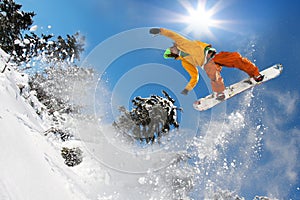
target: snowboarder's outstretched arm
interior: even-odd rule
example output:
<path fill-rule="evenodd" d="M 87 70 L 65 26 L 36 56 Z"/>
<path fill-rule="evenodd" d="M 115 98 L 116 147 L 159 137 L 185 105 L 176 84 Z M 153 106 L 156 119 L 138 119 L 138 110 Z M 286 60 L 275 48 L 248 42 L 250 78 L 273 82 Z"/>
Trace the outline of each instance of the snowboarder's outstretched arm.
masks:
<path fill-rule="evenodd" d="M 194 42 L 175 32 L 164 28 L 154 28 L 150 29 L 150 34 L 160 34 L 165 36 L 173 40 L 176 44 L 178 46 L 182 48 L 188 47 L 192 47 L 190 46 L 193 45 Z"/>
<path fill-rule="evenodd" d="M 163 28 L 151 28 L 150 30 L 150 34 L 160 34 L 173 40 L 174 41 L 177 48 L 182 51 L 193 56 L 200 57 L 195 59 L 199 59 L 197 63 L 192 63 L 200 66 L 203 64 L 204 56 L 204 48 L 212 45 L 199 41 L 194 41 L 190 40 L 179 34 L 173 31 Z M 203 55 L 200 53 L 203 52 Z"/>

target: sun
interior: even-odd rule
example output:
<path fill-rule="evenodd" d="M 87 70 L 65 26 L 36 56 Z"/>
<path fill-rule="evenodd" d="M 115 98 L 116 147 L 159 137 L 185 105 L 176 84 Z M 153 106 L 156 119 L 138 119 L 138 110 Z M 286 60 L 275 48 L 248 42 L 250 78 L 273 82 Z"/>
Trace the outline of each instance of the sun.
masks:
<path fill-rule="evenodd" d="M 217 13 L 224 8 L 225 4 L 225 2 L 221 0 L 217 1 L 214 5 L 210 5 L 208 9 L 207 0 L 198 0 L 197 5 L 195 6 L 191 4 L 188 0 L 180 0 L 178 1 L 185 10 L 185 14 L 177 14 L 177 18 L 173 20 L 177 23 L 182 23 L 186 25 L 186 26 L 183 31 L 184 33 L 189 34 L 191 33 L 197 36 L 198 35 L 205 35 L 209 37 L 214 37 L 214 36 L 211 30 L 212 28 L 216 28 L 225 29 L 224 25 L 227 21 L 215 19 Z"/>
<path fill-rule="evenodd" d="M 212 22 L 213 22 L 211 18 L 211 14 L 210 13 L 205 11 L 203 8 L 200 8 L 196 10 L 191 10 L 190 14 L 187 18 L 187 22 L 192 26 L 196 26 L 205 27 L 205 28 L 209 27 Z"/>

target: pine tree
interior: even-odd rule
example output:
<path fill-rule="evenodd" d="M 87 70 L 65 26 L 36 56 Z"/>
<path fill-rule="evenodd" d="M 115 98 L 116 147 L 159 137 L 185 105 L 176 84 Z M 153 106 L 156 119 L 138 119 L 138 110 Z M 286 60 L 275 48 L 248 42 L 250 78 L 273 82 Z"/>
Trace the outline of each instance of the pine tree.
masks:
<path fill-rule="evenodd" d="M 137 96 L 132 100 L 133 104 L 133 108 L 131 111 L 127 111 L 124 107 L 120 107 L 121 116 L 113 123 L 114 127 L 120 132 L 129 137 L 135 140 L 139 140 L 142 142 L 153 143 L 161 138 L 163 134 L 167 133 L 173 128 L 178 128 L 179 124 L 177 121 L 177 110 L 182 110 L 174 105 L 175 101 L 173 98 L 171 98 L 167 92 L 163 91 L 165 97 L 161 97 L 157 95 L 153 95 L 149 97 L 144 98 Z"/>
<path fill-rule="evenodd" d="M 34 12 L 25 12 L 20 10 L 22 6 L 23 5 L 17 4 L 12 0 L 1 0 L 0 5 L 0 44 L 2 49 L 8 53 L 12 54 L 14 52 L 18 55 L 22 55 L 22 49 L 20 45 L 15 44 L 16 41 L 21 40 L 23 39 L 22 32 L 22 31 L 26 30 L 30 30 L 29 29 L 33 22 L 32 17 L 36 15 L 35 14 Z"/>
<path fill-rule="evenodd" d="M 79 113 L 82 105 L 78 105 L 72 98 L 79 98 L 91 88 L 95 85 L 92 85 L 96 82 L 96 78 L 97 74 L 93 69 L 84 68 L 76 66 L 71 67 L 62 65 L 57 65 L 54 67 L 49 67 L 43 70 L 43 72 L 37 73 L 31 77 L 30 76 L 29 85 L 32 90 L 36 91 L 36 95 L 40 102 L 44 104 L 47 108 L 49 113 L 52 114 L 55 112 L 62 113 Z M 75 96 L 74 91 L 77 91 Z"/>
<path fill-rule="evenodd" d="M 73 167 L 80 164 L 82 162 L 83 158 L 83 154 L 82 150 L 78 147 L 74 148 L 71 148 L 63 147 L 61 151 L 61 154 L 62 156 L 65 160 L 65 164 L 70 167 Z"/>
<path fill-rule="evenodd" d="M 48 35 L 42 34 L 41 37 L 32 32 L 28 33 L 33 23 L 34 12 L 25 12 L 21 10 L 22 5 L 16 3 L 12 0 L 0 0 L 0 47 L 10 55 L 11 55 L 11 59 L 19 64 L 30 62 L 33 58 L 39 58 L 47 62 L 62 62 L 60 61 L 74 62 L 75 59 L 79 60 L 80 54 L 84 49 L 83 46 L 84 38 L 78 32 L 73 35 L 67 35 L 67 38 L 63 38 L 62 36 L 58 36 L 55 40 L 53 34 Z"/>

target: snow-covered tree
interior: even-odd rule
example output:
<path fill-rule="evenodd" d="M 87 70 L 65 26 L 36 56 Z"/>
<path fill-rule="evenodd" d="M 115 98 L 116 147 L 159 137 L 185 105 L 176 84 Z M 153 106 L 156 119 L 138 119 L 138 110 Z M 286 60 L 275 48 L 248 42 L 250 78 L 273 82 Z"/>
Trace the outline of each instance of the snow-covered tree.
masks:
<path fill-rule="evenodd" d="M 65 160 L 65 164 L 70 167 L 72 167 L 78 165 L 82 162 L 83 158 L 82 154 L 83 154 L 82 150 L 81 149 L 77 147 L 75 148 L 71 148 L 63 147 L 61 151 L 61 154 L 62 156 Z"/>
<path fill-rule="evenodd" d="M 77 98 L 82 98 L 94 85 L 96 81 L 96 75 L 95 70 L 76 66 L 71 67 L 62 65 L 56 66 L 47 68 L 41 73 L 36 73 L 34 76 L 30 77 L 29 84 L 31 90 L 35 91 L 36 95 L 40 102 L 44 104 L 47 108 L 49 113 L 52 114 L 55 112 L 62 113 L 78 113 L 84 105 L 78 103 Z"/>
<path fill-rule="evenodd" d="M 174 105 L 175 101 L 167 92 L 163 91 L 165 97 L 161 97 L 157 95 L 153 95 L 147 98 L 143 98 L 139 96 L 134 98 L 132 101 L 133 105 L 133 109 L 130 111 L 126 110 L 124 107 L 120 107 L 121 116 L 112 124 L 118 129 L 117 130 L 135 140 L 145 141 L 148 143 L 152 143 L 159 140 L 162 135 L 169 132 L 173 128 L 178 128 L 179 124 L 177 121 L 177 110 L 181 110 Z"/>
<path fill-rule="evenodd" d="M 65 38 L 58 36 L 55 40 L 53 34 L 47 35 L 43 34 L 39 36 L 34 33 L 32 28 L 33 22 L 34 12 L 25 12 L 21 10 L 22 5 L 16 3 L 12 0 L 0 0 L 0 47 L 11 56 L 11 60 L 18 63 L 29 63 L 33 58 L 40 59 L 44 61 L 53 62 L 67 61 L 72 62 L 76 59 L 80 59 L 80 53 L 84 50 L 83 45 L 84 37 L 77 33 L 73 35 L 69 35 Z"/>
<path fill-rule="evenodd" d="M 17 4 L 12 0 L 1 0 L 0 3 L 0 33 L 1 37 L 0 38 L 1 48 L 8 53 L 21 50 L 16 47 L 20 47 L 14 43 L 17 40 L 22 39 L 22 31 L 25 30 L 29 30 L 29 28 L 32 24 L 33 22 L 32 17 L 36 14 L 33 12 L 25 12 L 20 10 L 22 6 L 23 5 Z"/>

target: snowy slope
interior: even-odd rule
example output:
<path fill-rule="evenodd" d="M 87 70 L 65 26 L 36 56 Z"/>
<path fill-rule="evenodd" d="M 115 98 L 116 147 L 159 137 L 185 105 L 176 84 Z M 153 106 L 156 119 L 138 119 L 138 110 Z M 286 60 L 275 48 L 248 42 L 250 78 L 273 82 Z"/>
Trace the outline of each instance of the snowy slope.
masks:
<path fill-rule="evenodd" d="M 0 94 L 1 98 L 0 117 L 0 128 L 1 126 L 0 143 L 1 148 L 0 155 L 0 199 L 26 199 L 30 200 L 37 199 L 83 199 L 81 194 L 76 187 L 71 184 L 68 177 L 62 175 L 60 170 L 67 170 L 60 155 L 60 151 L 47 141 L 43 134 L 47 126 L 38 116 L 33 108 L 26 102 L 24 98 L 20 96 L 20 90 L 17 85 L 27 81 L 26 75 L 14 71 L 12 67 L 7 67 L 4 73 L 0 73 Z M 60 163 L 52 163 L 54 160 Z M 3 66 L 3 60 L 0 65 Z"/>
<path fill-rule="evenodd" d="M 27 84 L 27 76 L 14 70 L 12 66 L 8 66 L 4 73 L 0 73 L 0 94 L 1 98 L 0 117 L 0 125 L 1 129 L 0 138 L 0 200 L 32 200 L 49 199 L 53 200 L 68 199 L 73 200 L 78 199 L 82 200 L 87 199 L 144 199 L 139 192 L 139 184 L 138 179 L 141 175 L 136 175 L 130 176 L 126 173 L 113 172 L 108 172 L 100 167 L 100 163 L 96 161 L 88 155 L 84 156 L 84 161 L 80 165 L 71 168 L 66 166 L 63 159 L 60 154 L 61 147 L 66 146 L 74 147 L 79 146 L 84 149 L 80 141 L 76 140 L 62 143 L 44 135 L 44 133 L 50 126 L 47 119 L 42 119 L 36 114 L 34 109 L 29 105 L 28 100 L 21 96 L 19 87 Z M 1 66 L 4 66 L 4 62 L 1 62 Z M 95 131 L 92 127 L 91 131 Z"/>
<path fill-rule="evenodd" d="M 130 174 L 116 171 L 104 166 L 98 161 L 93 158 L 85 148 L 81 141 L 77 139 L 64 142 L 56 140 L 50 135 L 45 136 L 44 132 L 52 126 L 46 114 L 40 115 L 36 115 L 36 109 L 41 106 L 34 95 L 29 93 L 27 89 L 27 84 L 28 78 L 26 74 L 17 72 L 11 64 L 7 64 L 4 73 L 0 73 L 0 101 L 2 106 L 0 108 L 0 144 L 1 148 L 0 155 L 0 200 L 36 200 L 45 199 L 54 200 L 66 199 L 74 200 L 78 199 L 82 200 L 87 199 L 103 200 L 128 199 L 149 199 L 141 191 L 140 174 Z M 66 166 L 61 155 L 61 148 L 65 146 L 70 147 L 79 147 L 83 149 L 84 155 L 83 161 L 80 165 L 73 167 Z M 97 128 L 92 124 L 78 121 L 74 122 L 70 121 L 70 126 L 83 132 L 87 135 L 94 133 Z M 1 49 L 0 71 L 4 69 L 8 56 Z M 103 155 L 109 160 L 113 150 L 106 149 L 107 155 Z M 117 160 L 113 160 L 113 165 L 118 165 L 121 163 Z M 35 109 L 29 104 L 34 101 Z M 20 88 L 23 88 L 23 95 L 20 94 Z M 101 143 L 91 144 L 99 147 Z M 134 167 L 134 163 L 128 163 Z"/>

